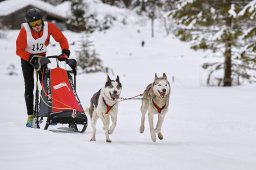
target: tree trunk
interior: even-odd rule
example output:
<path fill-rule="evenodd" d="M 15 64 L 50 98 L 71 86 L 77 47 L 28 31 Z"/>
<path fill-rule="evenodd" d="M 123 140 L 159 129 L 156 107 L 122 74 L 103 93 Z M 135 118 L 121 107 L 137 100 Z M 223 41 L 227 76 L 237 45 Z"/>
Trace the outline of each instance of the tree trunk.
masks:
<path fill-rule="evenodd" d="M 232 22 L 232 18 L 228 16 L 228 12 L 227 15 L 226 21 L 227 33 L 227 38 L 225 40 L 225 50 L 224 55 L 225 59 L 224 64 L 224 73 L 223 86 L 232 86 L 232 55 L 231 51 L 232 47 L 232 37 L 230 35 L 229 31 L 231 27 Z M 228 8 L 229 6 L 230 8 L 231 4 L 230 0 L 226 0 L 227 4 L 226 4 Z"/>
<path fill-rule="evenodd" d="M 225 50 L 224 57 L 225 55 L 224 68 L 224 73 L 223 86 L 232 86 L 232 77 L 231 79 L 232 71 L 231 56 L 231 43 L 227 42 L 226 44 L 225 42 Z"/>
<path fill-rule="evenodd" d="M 154 18 L 151 18 L 151 35 L 153 39 L 154 37 Z"/>
<path fill-rule="evenodd" d="M 145 0 L 142 0 L 141 5 L 141 11 L 143 12 L 147 11 L 146 10 Z"/>

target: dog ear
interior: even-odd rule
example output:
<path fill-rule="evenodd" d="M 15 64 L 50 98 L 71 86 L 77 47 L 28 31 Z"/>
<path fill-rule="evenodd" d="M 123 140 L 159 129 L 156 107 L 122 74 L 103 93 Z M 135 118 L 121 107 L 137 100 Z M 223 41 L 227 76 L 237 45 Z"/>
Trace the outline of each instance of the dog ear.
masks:
<path fill-rule="evenodd" d="M 105 84 L 105 88 L 111 85 L 111 81 L 112 81 L 109 76 L 110 75 L 107 75 L 107 79 Z"/>
<path fill-rule="evenodd" d="M 166 79 L 167 79 L 167 77 L 165 73 L 163 73 L 163 78 Z"/>
<path fill-rule="evenodd" d="M 111 80 L 108 74 L 107 77 L 107 81 L 105 82 L 111 82 Z"/>
<path fill-rule="evenodd" d="M 116 81 L 120 83 L 119 76 L 117 74 Z"/>
<path fill-rule="evenodd" d="M 155 79 L 159 78 L 158 77 L 156 72 L 155 75 Z"/>

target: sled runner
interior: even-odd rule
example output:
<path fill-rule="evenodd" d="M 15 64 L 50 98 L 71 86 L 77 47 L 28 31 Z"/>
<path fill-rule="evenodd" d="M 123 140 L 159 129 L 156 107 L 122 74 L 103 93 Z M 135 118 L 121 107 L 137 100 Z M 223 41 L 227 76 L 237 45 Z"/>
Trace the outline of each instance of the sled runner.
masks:
<path fill-rule="evenodd" d="M 67 70 L 59 67 L 59 61 L 56 60 L 57 66 L 51 70 L 47 66 L 50 62 L 49 58 L 58 58 L 58 56 L 47 56 L 49 57 L 40 58 L 39 63 L 39 68 L 37 72 L 37 80 L 40 79 L 41 90 L 39 90 L 39 86 L 37 82 L 35 97 L 35 101 L 34 116 L 36 119 L 35 123 L 37 128 L 40 128 L 39 124 L 44 117 L 48 118 L 47 119 L 44 129 L 48 129 L 49 125 L 61 123 L 62 124 L 68 124 L 70 128 L 74 129 L 75 131 L 83 133 L 87 127 L 87 117 L 85 114 L 82 106 L 76 92 L 76 64 L 77 64 L 75 59 L 66 59 L 66 64 L 70 66 L 71 70 Z M 41 120 L 38 119 L 41 118 Z"/>

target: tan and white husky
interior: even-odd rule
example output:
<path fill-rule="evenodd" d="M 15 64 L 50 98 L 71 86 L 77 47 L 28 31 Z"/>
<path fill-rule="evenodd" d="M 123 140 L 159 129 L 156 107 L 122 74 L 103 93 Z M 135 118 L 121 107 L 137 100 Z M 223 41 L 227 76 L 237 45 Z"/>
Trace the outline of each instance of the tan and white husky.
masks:
<path fill-rule="evenodd" d="M 161 141 L 163 139 L 163 135 L 161 131 L 162 123 L 163 125 L 164 118 L 168 110 L 170 94 L 171 88 L 170 89 L 170 84 L 165 73 L 164 72 L 162 77 L 157 77 L 157 74 L 155 74 L 155 78 L 153 83 L 149 84 L 143 94 L 143 98 L 141 108 L 142 117 L 141 118 L 140 133 L 143 133 L 144 131 L 145 116 L 148 111 L 148 118 L 150 130 L 151 138 L 154 143 L 156 140 L 156 133 Z M 155 129 L 154 126 L 154 115 L 157 115 L 158 118 L 157 123 Z"/>

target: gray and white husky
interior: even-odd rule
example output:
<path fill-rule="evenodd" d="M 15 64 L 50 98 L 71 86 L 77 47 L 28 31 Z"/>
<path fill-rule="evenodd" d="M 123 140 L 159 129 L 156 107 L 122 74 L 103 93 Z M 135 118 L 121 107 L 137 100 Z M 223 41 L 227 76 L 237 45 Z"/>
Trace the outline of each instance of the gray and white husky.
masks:
<path fill-rule="evenodd" d="M 111 80 L 109 76 L 107 76 L 107 80 L 104 87 L 99 90 L 99 91 L 95 93 L 91 99 L 90 103 L 90 107 L 86 109 L 89 113 L 91 118 L 92 132 L 91 142 L 92 141 L 96 141 L 96 124 L 99 117 L 101 119 L 103 124 L 103 128 L 105 131 L 106 138 L 106 142 L 111 142 L 110 137 L 109 139 L 109 134 L 112 134 L 116 126 L 117 122 L 118 104 L 120 96 L 120 94 L 122 90 L 122 84 L 120 83 L 119 76 L 116 77 L 116 80 Z M 112 123 L 110 127 L 110 117 Z"/>
<path fill-rule="evenodd" d="M 142 117 L 141 118 L 140 133 L 144 132 L 145 115 L 148 111 L 148 118 L 150 130 L 151 138 L 154 143 L 156 140 L 156 133 L 161 141 L 163 139 L 163 135 L 161 131 L 162 123 L 163 125 L 164 118 L 168 110 L 170 94 L 171 88 L 170 89 L 170 84 L 165 73 L 164 72 L 162 77 L 157 77 L 157 74 L 155 74 L 155 78 L 153 83 L 148 85 L 145 90 L 143 94 L 143 98 L 141 108 Z M 158 119 L 157 121 L 156 128 L 154 128 L 154 123 L 153 118 L 154 120 L 154 114 L 157 114 Z"/>

